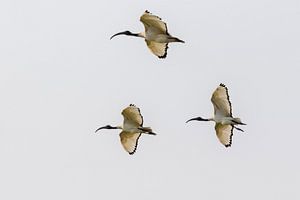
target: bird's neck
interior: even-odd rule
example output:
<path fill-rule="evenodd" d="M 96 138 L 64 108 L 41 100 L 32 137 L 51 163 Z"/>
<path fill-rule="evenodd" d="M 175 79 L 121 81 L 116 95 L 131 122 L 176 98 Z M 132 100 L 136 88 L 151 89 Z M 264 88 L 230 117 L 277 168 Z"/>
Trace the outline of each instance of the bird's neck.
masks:
<path fill-rule="evenodd" d="M 209 118 L 204 121 L 215 121 L 215 119 L 213 118 Z"/>
<path fill-rule="evenodd" d="M 114 128 L 119 129 L 123 129 L 123 127 L 121 126 L 117 126 Z"/>
<path fill-rule="evenodd" d="M 103 127 L 106 129 L 122 129 L 122 126 L 110 126 L 108 127 Z"/>
<path fill-rule="evenodd" d="M 215 119 L 213 118 L 201 118 L 203 119 L 199 119 L 199 121 L 215 121 Z"/>
<path fill-rule="evenodd" d="M 131 36 L 145 38 L 145 33 L 144 32 L 136 33 L 128 32 L 130 33 L 126 33 L 127 36 Z"/>
<path fill-rule="evenodd" d="M 145 38 L 145 32 L 139 32 L 141 33 L 137 33 L 136 36 L 137 37 Z"/>

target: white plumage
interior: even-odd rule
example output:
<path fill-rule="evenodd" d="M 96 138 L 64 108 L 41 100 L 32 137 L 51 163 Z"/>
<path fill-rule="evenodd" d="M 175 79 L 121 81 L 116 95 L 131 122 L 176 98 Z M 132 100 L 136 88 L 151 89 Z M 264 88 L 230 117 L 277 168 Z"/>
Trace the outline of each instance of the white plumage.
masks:
<path fill-rule="evenodd" d="M 212 118 L 205 119 L 201 117 L 199 117 L 193 118 L 187 121 L 188 122 L 193 120 L 202 121 L 213 121 L 216 123 L 215 126 L 216 133 L 219 140 L 225 147 L 227 147 L 231 146 L 232 142 L 233 130 L 234 128 L 240 131 L 244 131 L 241 129 L 236 127 L 235 125 L 247 125 L 241 122 L 240 118 L 234 118 L 232 115 L 232 108 L 231 103 L 229 99 L 228 90 L 227 88 L 224 84 L 220 84 L 217 88 L 213 93 L 211 99 L 211 101 L 214 107 L 214 117 Z"/>
<path fill-rule="evenodd" d="M 146 10 L 142 16 L 140 17 L 140 21 L 144 24 L 145 30 L 144 32 L 136 33 L 132 33 L 129 31 L 120 32 L 112 36 L 111 39 L 116 36 L 119 35 L 124 35 L 140 37 L 144 38 L 148 47 L 154 55 L 158 56 L 160 58 L 165 58 L 167 55 L 168 43 L 173 42 L 180 42 L 184 43 L 184 41 L 172 36 L 168 33 L 168 31 L 166 23 L 161 20 L 161 18 L 152 14 L 148 11 Z"/>
<path fill-rule="evenodd" d="M 124 116 L 123 126 L 116 126 L 114 127 L 109 125 L 102 127 L 98 128 L 95 132 L 96 132 L 102 129 L 122 129 L 122 133 L 121 131 L 120 136 L 121 143 L 125 150 L 130 154 L 134 154 L 137 148 L 138 143 L 138 139 L 139 139 L 142 133 L 144 133 L 152 135 L 156 135 L 157 134 L 153 133 L 151 128 L 149 127 L 143 127 L 143 118 L 140 112 L 139 108 L 138 108 L 133 104 L 131 104 L 126 108 L 122 111 L 123 118 Z"/>

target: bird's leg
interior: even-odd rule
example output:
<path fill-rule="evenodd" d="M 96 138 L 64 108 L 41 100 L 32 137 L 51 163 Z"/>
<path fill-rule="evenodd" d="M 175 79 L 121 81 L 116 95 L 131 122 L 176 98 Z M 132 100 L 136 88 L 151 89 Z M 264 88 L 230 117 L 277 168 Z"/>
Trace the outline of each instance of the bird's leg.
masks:
<path fill-rule="evenodd" d="M 234 128 L 242 132 L 245 132 L 243 130 L 235 126 L 233 126 Z"/>

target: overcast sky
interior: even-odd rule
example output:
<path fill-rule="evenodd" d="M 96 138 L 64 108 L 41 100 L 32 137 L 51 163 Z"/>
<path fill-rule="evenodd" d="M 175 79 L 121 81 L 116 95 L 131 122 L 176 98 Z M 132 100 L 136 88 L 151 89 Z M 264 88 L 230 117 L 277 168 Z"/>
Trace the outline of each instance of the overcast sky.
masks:
<path fill-rule="evenodd" d="M 0 89 L 1 93 L 0 100 L 0 199 L 11 200 L 27 199 L 34 200 L 68 200 L 114 200 L 118 199 L 139 200 L 169 199 L 176 200 L 222 199 L 239 200 L 268 199 L 272 200 L 299 199 L 300 171 L 299 146 L 300 134 L 297 126 L 299 122 L 300 82 L 300 0 L 255 0 L 249 1 L 231 0 L 193 1 L 158 1 L 42 0 L 2 0 L 0 4 Z M 212 122 L 192 122 L 186 125 L 185 120 L 198 116 L 212 117 L 213 107 L 210 101 L 211 94 L 221 82 L 227 85 L 233 107 L 233 115 L 241 118 L 246 124 L 244 133 L 234 132 L 232 148 L 226 148 L 219 143 Z M 110 36 L 120 31 L 141 32 L 144 28 L 139 18 L 146 9 L 167 21 L 169 33 L 187 42 L 170 44 L 167 58 L 163 60 L 156 57 L 148 50 L 143 39 L 121 36 L 109 40 Z M 132 103 L 140 107 L 144 120 L 144 125 L 152 127 L 158 136 L 142 135 L 137 151 L 132 157 L 124 151 L 119 141 L 118 130 L 104 130 L 95 135 L 95 129 L 106 124 L 121 125 L 123 120 L 121 110 Z"/>

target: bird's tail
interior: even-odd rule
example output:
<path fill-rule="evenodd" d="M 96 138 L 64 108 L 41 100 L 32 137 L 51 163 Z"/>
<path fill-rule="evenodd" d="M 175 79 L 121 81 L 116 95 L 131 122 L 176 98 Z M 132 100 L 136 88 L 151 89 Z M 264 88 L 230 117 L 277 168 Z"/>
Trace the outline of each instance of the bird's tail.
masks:
<path fill-rule="evenodd" d="M 239 118 L 233 118 L 233 122 L 237 124 L 238 125 L 247 125 L 245 123 L 241 122 L 241 119 Z"/>
<path fill-rule="evenodd" d="M 141 127 L 138 129 L 144 132 L 142 133 L 146 133 L 151 135 L 155 135 L 157 134 L 151 131 L 153 130 L 149 127 Z"/>
<path fill-rule="evenodd" d="M 181 40 L 178 38 L 172 36 L 168 39 L 172 40 L 169 42 L 178 42 L 185 43 L 185 41 Z"/>

